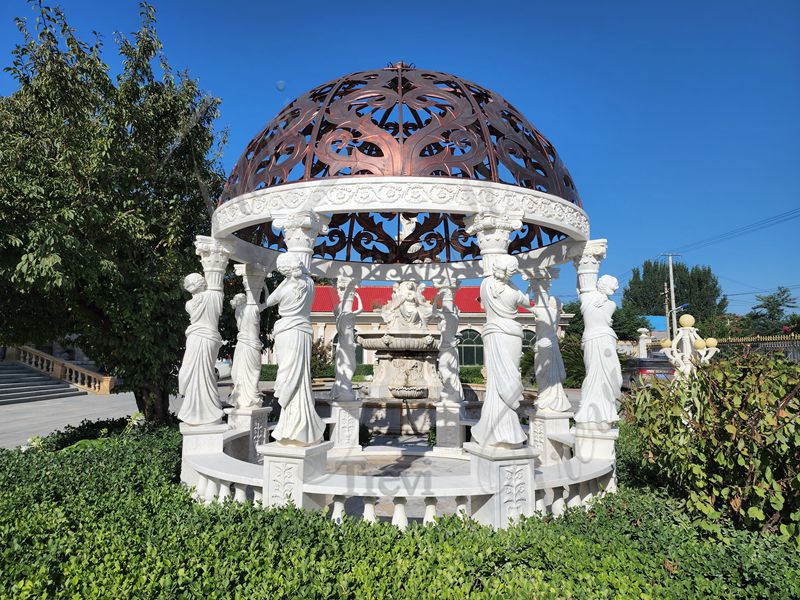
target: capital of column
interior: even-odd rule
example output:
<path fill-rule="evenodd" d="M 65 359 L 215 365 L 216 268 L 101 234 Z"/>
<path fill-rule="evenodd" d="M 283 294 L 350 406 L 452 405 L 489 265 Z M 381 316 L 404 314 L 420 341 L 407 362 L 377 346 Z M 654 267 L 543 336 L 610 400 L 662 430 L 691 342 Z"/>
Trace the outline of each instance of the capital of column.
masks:
<path fill-rule="evenodd" d="M 465 231 L 470 235 L 475 235 L 481 252 L 484 277 L 491 274 L 495 256 L 508 253 L 511 232 L 523 227 L 522 213 L 509 212 L 503 214 L 491 211 L 483 211 L 465 218 Z"/>
<path fill-rule="evenodd" d="M 448 279 L 434 279 L 432 282 L 437 291 L 438 296 L 441 298 L 442 306 L 452 310 L 454 307 L 454 299 L 455 293 L 459 285 L 459 281 Z"/>
<path fill-rule="evenodd" d="M 242 280 L 246 295 L 248 304 L 258 304 L 263 289 L 265 284 L 265 279 L 267 275 L 267 268 L 260 264 L 244 263 L 238 263 L 234 265 L 234 271 Z"/>
<path fill-rule="evenodd" d="M 546 303 L 549 297 L 549 293 L 552 281 L 558 278 L 560 271 L 559 267 L 551 267 L 547 268 L 539 268 L 525 269 L 522 273 L 524 279 L 528 281 L 537 303 Z"/>
<path fill-rule="evenodd" d="M 284 240 L 288 252 L 300 257 L 305 267 L 309 268 L 314 246 L 318 235 L 328 233 L 327 219 L 310 210 L 296 212 L 273 220 L 273 227 L 283 230 Z"/>
<path fill-rule="evenodd" d="M 206 273 L 216 271 L 224 271 L 227 265 L 229 258 L 229 252 L 222 244 L 213 238 L 208 236 L 197 236 L 194 243 L 196 249 L 196 253 L 200 258 L 201 263 Z"/>
<path fill-rule="evenodd" d="M 594 290 L 596 286 L 598 275 L 602 261 L 606 256 L 607 246 L 605 240 L 587 242 L 581 255 L 572 260 L 576 267 L 578 278 L 578 292 L 582 293 Z"/>

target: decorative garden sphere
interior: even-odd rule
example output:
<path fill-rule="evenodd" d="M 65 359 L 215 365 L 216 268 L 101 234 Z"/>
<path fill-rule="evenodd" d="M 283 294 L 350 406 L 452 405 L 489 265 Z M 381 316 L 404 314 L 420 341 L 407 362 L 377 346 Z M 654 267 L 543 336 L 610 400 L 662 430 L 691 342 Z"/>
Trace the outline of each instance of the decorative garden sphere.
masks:
<path fill-rule="evenodd" d="M 671 345 L 671 340 L 668 338 L 664 338 L 666 339 L 661 340 L 660 344 L 661 348 L 665 349 L 670 347 Z"/>
<path fill-rule="evenodd" d="M 706 341 L 702 339 L 698 339 L 694 341 L 694 348 L 698 350 L 702 350 L 706 348 Z"/>
<path fill-rule="evenodd" d="M 716 338 L 710 337 L 705 340 L 706 344 L 706 347 L 711 348 L 716 348 L 718 345 L 718 341 Z"/>
<path fill-rule="evenodd" d="M 679 319 L 679 323 L 681 327 L 693 327 L 695 323 L 695 319 L 692 315 L 688 314 L 683 314 Z"/>

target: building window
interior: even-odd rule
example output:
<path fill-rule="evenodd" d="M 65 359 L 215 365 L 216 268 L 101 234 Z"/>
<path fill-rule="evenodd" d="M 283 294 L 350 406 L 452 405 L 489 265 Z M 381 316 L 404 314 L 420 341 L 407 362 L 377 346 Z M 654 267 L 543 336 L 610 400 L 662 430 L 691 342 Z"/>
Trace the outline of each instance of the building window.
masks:
<path fill-rule="evenodd" d="M 355 352 L 356 364 L 363 364 L 363 348 L 360 344 L 356 344 Z M 338 334 L 336 334 L 333 339 L 331 344 L 332 348 L 332 360 L 335 362 L 336 353 L 338 345 Z"/>
<path fill-rule="evenodd" d="M 483 353 L 483 342 L 479 332 L 471 329 L 467 329 L 460 332 L 461 340 L 458 346 L 458 351 L 459 361 L 461 365 L 483 365 L 484 360 Z"/>
<path fill-rule="evenodd" d="M 535 332 L 525 329 L 527 330 L 523 330 L 523 334 L 522 353 L 524 354 L 530 351 L 533 351 L 535 346 L 536 338 Z"/>

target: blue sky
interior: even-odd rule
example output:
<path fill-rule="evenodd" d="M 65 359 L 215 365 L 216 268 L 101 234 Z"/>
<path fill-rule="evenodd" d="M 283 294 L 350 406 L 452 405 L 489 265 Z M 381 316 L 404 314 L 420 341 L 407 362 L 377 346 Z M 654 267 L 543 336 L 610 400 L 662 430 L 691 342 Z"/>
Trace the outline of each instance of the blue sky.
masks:
<path fill-rule="evenodd" d="M 592 237 L 609 239 L 609 255 L 603 270 L 627 282 L 631 267 L 665 252 L 800 206 L 800 1 L 647 2 L 643 1 L 499 2 L 393 2 L 377 3 L 155 1 L 159 32 L 172 67 L 188 69 L 209 93 L 222 98 L 220 125 L 231 132 L 223 163 L 229 170 L 250 138 L 289 100 L 318 84 L 352 71 L 376 68 L 401 60 L 426 68 L 454 73 L 497 91 L 522 111 L 554 144 L 571 171 L 591 220 Z M 754 292 L 788 284 L 799 296 L 798 237 L 800 218 L 683 255 L 688 264 L 709 264 L 717 274 L 737 313 L 750 309 Z M 86 38 L 96 29 L 106 41 L 106 60 L 114 67 L 113 34 L 137 29 L 138 4 L 127 1 L 61 0 L 71 24 Z M 4 0 L 0 8 L 0 54 L 8 66 L 12 47 L 20 40 L 12 17 L 34 15 L 24 0 Z M 553 289 L 567 299 L 574 291 L 574 277 L 570 266 Z M 7 73 L 1 73 L 0 94 L 12 93 L 16 85 Z"/>

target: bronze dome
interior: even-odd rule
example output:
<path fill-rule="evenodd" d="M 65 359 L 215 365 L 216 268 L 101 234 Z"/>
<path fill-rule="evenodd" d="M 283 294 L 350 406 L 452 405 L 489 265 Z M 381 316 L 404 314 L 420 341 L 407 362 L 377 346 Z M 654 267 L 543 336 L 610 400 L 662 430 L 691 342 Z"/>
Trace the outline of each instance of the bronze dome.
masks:
<path fill-rule="evenodd" d="M 224 188 L 219 203 L 256 190 L 290 183 L 336 177 L 365 175 L 382 176 L 454 177 L 503 183 L 533 189 L 560 197 L 578 206 L 581 202 L 573 181 L 553 146 L 524 116 L 499 95 L 473 83 L 452 75 L 414 68 L 402 62 L 387 68 L 350 74 L 319 86 L 291 102 L 261 131 L 253 138 L 236 164 Z"/>

